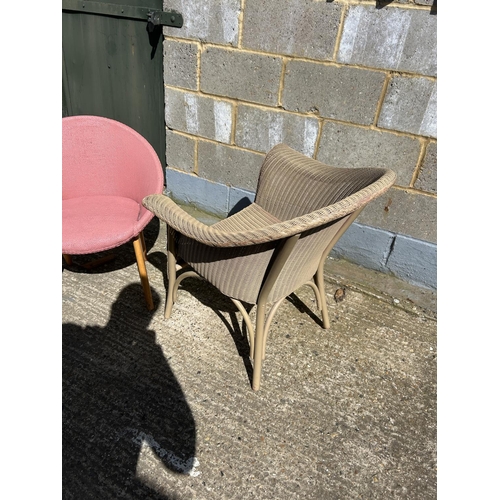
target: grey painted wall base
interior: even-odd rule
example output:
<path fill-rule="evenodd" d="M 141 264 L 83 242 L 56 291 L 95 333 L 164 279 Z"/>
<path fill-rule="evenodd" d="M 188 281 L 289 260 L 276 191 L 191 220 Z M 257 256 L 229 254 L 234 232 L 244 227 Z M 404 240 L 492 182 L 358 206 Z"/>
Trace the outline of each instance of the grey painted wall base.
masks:
<path fill-rule="evenodd" d="M 209 213 L 213 214 L 222 218 L 235 211 L 242 208 L 255 200 L 255 193 L 241 189 L 209 181 L 198 176 L 167 168 L 166 171 L 166 194 L 170 196 L 176 201 L 194 206 Z"/>
<path fill-rule="evenodd" d="M 332 251 L 331 256 L 340 257 L 370 269 L 392 274 L 412 284 L 437 290 L 437 244 L 415 239 L 401 234 L 396 234 L 380 229 L 362 225 L 354 222 L 341 238 Z"/>
<path fill-rule="evenodd" d="M 345 233 L 331 252 L 332 257 L 340 257 L 367 268 L 392 274 L 414 285 L 433 289 L 437 289 L 437 245 L 407 236 L 360 224 L 355 222 Z M 222 218 L 239 210 L 254 201 L 256 193 L 209 181 L 197 176 L 167 168 L 166 172 L 167 194 L 180 203 L 191 205 L 216 216 Z"/>

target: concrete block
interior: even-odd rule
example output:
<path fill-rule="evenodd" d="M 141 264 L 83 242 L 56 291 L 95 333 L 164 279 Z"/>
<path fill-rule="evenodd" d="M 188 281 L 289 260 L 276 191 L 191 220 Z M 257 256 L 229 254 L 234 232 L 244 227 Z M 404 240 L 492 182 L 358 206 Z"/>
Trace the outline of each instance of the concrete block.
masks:
<path fill-rule="evenodd" d="M 164 83 L 168 85 L 195 90 L 197 89 L 197 56 L 198 48 L 197 44 L 188 42 L 182 42 L 168 39 L 164 41 L 163 45 L 164 65 Z"/>
<path fill-rule="evenodd" d="M 337 3 L 320 2 L 309 0 L 255 0 L 245 4 L 242 44 L 243 47 L 274 53 L 291 55 L 319 59 L 332 59 L 342 11 L 342 6 Z"/>
<path fill-rule="evenodd" d="M 232 215 L 238 212 L 244 208 L 248 206 L 255 201 L 255 193 L 250 191 L 243 190 L 238 188 L 230 187 L 229 190 L 229 194 L 228 215 Z"/>
<path fill-rule="evenodd" d="M 390 168 L 396 172 L 397 176 L 396 184 L 400 186 L 409 186 L 420 155 L 420 142 L 416 139 L 378 131 L 329 122 L 324 123 L 317 159 L 332 166 L 349 167 L 381 167 Z"/>
<path fill-rule="evenodd" d="M 331 253 L 332 257 L 341 257 L 367 268 L 386 272 L 385 265 L 393 243 L 395 235 L 390 232 L 355 223 L 353 223 L 347 230 L 334 247 Z"/>
<path fill-rule="evenodd" d="M 228 212 L 228 208 L 229 188 L 221 184 L 211 182 L 204 179 L 168 168 L 166 170 L 166 194 L 176 201 L 194 206 L 209 213 L 222 217 L 226 216 Z"/>
<path fill-rule="evenodd" d="M 393 77 L 389 83 L 377 125 L 382 128 L 402 131 L 424 136 L 437 138 L 437 82 L 424 78 Z"/>
<path fill-rule="evenodd" d="M 199 141 L 198 146 L 198 172 L 201 177 L 220 183 L 253 191 L 255 191 L 257 186 L 258 175 L 264 158 L 263 154 L 249 152 L 220 144 L 217 144 L 205 141 Z"/>
<path fill-rule="evenodd" d="M 424 161 L 415 184 L 415 188 L 437 194 L 437 143 L 429 143 L 426 150 Z"/>
<path fill-rule="evenodd" d="M 242 52 L 213 47 L 209 47 L 201 54 L 201 91 L 209 93 L 269 105 L 277 105 L 282 66 L 282 58 Z"/>
<path fill-rule="evenodd" d="M 231 139 L 232 123 L 233 115 L 232 110 L 233 106 L 230 102 L 170 88 L 165 88 L 165 120 L 168 128 L 215 140 L 220 142 L 229 143 Z"/>
<path fill-rule="evenodd" d="M 424 10 L 397 8 L 390 8 L 378 9 L 374 6 L 360 5 L 353 5 L 349 9 L 345 20 L 337 58 L 338 62 L 348 64 L 357 64 L 370 67 L 412 72 L 423 75 L 436 76 L 437 70 L 437 17 Z"/>
<path fill-rule="evenodd" d="M 184 22 L 182 28 L 164 27 L 163 32 L 165 36 L 193 39 L 220 44 L 226 44 L 236 46 L 238 42 L 239 30 L 240 0 L 164 0 L 163 3 L 164 10 L 176 10 L 182 14 Z"/>
<path fill-rule="evenodd" d="M 301 61 L 290 61 L 286 66 L 283 97 L 283 107 L 288 110 L 304 112 L 317 111 L 321 116 L 355 123 L 368 125 L 373 123 L 377 106 L 382 90 L 385 79 L 385 74 L 381 72 L 347 67 L 337 67 L 316 63 Z"/>
<path fill-rule="evenodd" d="M 437 245 L 425 241 L 421 241 L 406 237 L 402 235 L 397 235 L 387 263 L 387 268 L 397 276 L 408 282 L 418 286 L 424 286 L 428 288 L 437 289 Z"/>
<path fill-rule="evenodd" d="M 437 242 L 437 198 L 430 196 L 391 187 L 385 194 L 370 202 L 357 219 L 359 223 L 433 243 Z"/>
<path fill-rule="evenodd" d="M 237 109 L 235 143 L 239 146 L 266 153 L 277 144 L 284 143 L 308 156 L 312 157 L 314 153 L 319 130 L 319 120 L 315 117 L 301 116 L 285 112 L 259 108 L 240 104 Z"/>
<path fill-rule="evenodd" d="M 195 168 L 195 156 L 196 140 L 189 137 L 177 134 L 167 129 L 166 136 L 166 159 L 167 167 L 170 167 L 187 172 L 193 172 Z"/>

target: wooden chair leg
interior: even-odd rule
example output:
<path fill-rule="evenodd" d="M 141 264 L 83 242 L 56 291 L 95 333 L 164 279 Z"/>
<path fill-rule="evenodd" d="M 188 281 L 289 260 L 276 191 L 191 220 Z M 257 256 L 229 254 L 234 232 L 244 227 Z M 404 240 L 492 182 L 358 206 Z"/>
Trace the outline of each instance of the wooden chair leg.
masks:
<path fill-rule="evenodd" d="M 133 244 L 136 257 L 137 265 L 142 285 L 144 292 L 148 310 L 153 310 L 154 306 L 146 267 L 145 263 L 144 254 L 145 250 L 142 244 L 141 236 L 139 235 L 133 240 Z"/>
<path fill-rule="evenodd" d="M 63 254 L 63 257 L 65 261 L 68 266 L 72 265 L 72 259 L 71 255 L 65 254 Z"/>

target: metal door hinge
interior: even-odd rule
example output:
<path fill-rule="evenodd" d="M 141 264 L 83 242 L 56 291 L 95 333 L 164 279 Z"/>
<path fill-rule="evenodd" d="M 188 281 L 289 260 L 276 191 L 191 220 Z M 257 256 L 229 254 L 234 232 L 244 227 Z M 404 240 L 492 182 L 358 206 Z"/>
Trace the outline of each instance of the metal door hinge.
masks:
<path fill-rule="evenodd" d="M 152 32 L 155 26 L 161 25 L 177 27 L 182 27 L 183 22 L 183 18 L 179 13 L 172 11 L 167 12 L 151 10 L 148 13 L 148 17 L 147 19 L 148 25 L 147 27 L 148 31 Z M 180 25 L 178 23 L 180 19 Z"/>
<path fill-rule="evenodd" d="M 183 24 L 183 19 L 182 14 L 174 10 L 166 12 L 145 7 L 111 4 L 97 1 L 77 0 L 62 0 L 62 10 L 67 11 L 125 18 L 140 20 L 148 22 L 148 31 L 152 31 L 154 26 L 161 25 L 181 28 Z"/>

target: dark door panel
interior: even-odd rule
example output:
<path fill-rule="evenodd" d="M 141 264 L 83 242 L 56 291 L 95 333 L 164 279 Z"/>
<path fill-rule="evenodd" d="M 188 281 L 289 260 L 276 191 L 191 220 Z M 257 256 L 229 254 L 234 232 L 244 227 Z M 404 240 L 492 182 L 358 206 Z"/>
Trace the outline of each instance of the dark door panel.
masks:
<path fill-rule="evenodd" d="M 182 17 L 177 13 L 162 13 L 162 0 L 132 0 L 92 2 L 72 0 L 63 0 L 62 25 L 63 65 L 63 116 L 90 114 L 116 119 L 134 128 L 150 142 L 165 167 L 165 138 L 162 33 L 161 23 L 182 26 Z"/>

